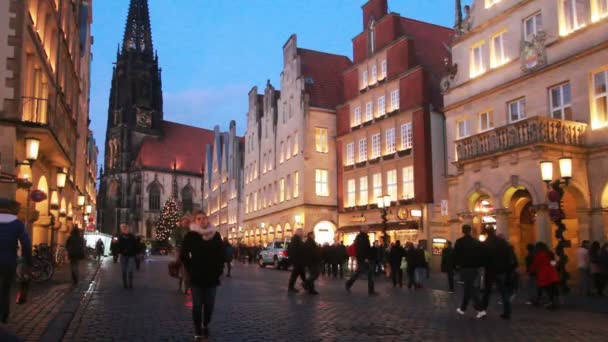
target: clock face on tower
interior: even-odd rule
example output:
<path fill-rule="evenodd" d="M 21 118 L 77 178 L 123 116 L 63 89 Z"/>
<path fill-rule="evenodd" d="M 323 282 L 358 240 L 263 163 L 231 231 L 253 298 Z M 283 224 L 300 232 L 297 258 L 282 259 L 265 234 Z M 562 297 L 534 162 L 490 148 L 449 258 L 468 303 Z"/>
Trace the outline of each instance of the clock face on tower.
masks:
<path fill-rule="evenodd" d="M 147 109 L 139 107 L 137 107 L 136 110 L 137 125 L 138 127 L 147 128 L 147 129 L 151 128 L 152 118 L 152 110 Z"/>

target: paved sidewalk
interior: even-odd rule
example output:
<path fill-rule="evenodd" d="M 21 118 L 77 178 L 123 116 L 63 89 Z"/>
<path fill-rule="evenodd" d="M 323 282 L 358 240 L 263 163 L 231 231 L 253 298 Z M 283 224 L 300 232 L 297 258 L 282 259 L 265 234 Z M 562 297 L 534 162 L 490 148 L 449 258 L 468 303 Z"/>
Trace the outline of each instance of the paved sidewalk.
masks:
<path fill-rule="evenodd" d="M 85 291 L 98 268 L 98 263 L 90 261 L 82 261 L 80 267 L 80 272 L 81 280 L 78 286 L 74 287 L 71 279 L 69 263 L 64 265 L 56 271 L 51 280 L 41 283 L 31 282 L 27 302 L 23 304 L 15 304 L 14 300 L 16 296 L 16 286 L 14 286 L 11 295 L 11 314 L 9 319 L 8 330 L 27 341 L 39 341 L 47 331 L 49 325 L 62 311 L 66 300 L 73 298 L 79 300 L 83 292 Z"/>

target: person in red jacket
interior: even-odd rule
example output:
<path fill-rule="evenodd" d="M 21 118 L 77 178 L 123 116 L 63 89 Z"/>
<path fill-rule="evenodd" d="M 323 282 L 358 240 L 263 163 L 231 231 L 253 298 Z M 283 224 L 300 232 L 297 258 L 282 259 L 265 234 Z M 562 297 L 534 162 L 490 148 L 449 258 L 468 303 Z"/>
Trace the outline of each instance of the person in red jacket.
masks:
<path fill-rule="evenodd" d="M 531 273 L 535 272 L 536 276 L 536 283 L 538 288 L 536 301 L 533 304 L 537 306 L 540 305 L 540 300 L 543 292 L 547 292 L 551 301 L 547 306 L 548 309 L 556 309 L 557 305 L 556 300 L 557 300 L 558 292 L 557 284 L 559 283 L 559 276 L 555 267 L 555 263 L 553 253 L 548 249 L 547 245 L 539 241 L 535 246 L 536 250 L 532 264 L 530 267 L 529 272 Z"/>

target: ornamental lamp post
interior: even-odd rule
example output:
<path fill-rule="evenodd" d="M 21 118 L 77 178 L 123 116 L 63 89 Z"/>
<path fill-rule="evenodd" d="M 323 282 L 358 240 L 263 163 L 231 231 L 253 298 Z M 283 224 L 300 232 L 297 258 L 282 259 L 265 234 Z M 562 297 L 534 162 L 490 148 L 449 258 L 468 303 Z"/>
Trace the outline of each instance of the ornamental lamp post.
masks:
<path fill-rule="evenodd" d="M 25 159 L 29 161 L 30 165 L 34 165 L 32 164 L 37 160 L 39 156 L 39 152 L 40 140 L 36 138 L 30 137 L 26 137 L 25 140 L 25 144 L 26 146 L 25 150 L 26 154 L 26 158 Z"/>
<path fill-rule="evenodd" d="M 382 223 L 383 227 L 383 245 L 385 249 L 388 245 L 388 241 L 387 232 L 388 225 L 387 212 L 389 207 L 390 209 L 391 201 L 390 196 L 388 195 L 385 195 L 377 197 L 377 205 L 381 212 Z"/>
<path fill-rule="evenodd" d="M 566 265 L 568 261 L 568 257 L 565 253 L 564 249 L 571 246 L 571 242 L 564 237 L 564 233 L 567 229 L 563 221 L 565 215 L 562 206 L 562 202 L 564 194 L 564 187 L 569 185 L 569 182 L 572 177 L 572 158 L 568 157 L 563 157 L 558 160 L 561 178 L 553 179 L 553 161 L 540 161 L 541 177 L 546 184 L 548 190 L 547 194 L 549 214 L 551 220 L 557 227 L 555 236 L 558 241 L 554 251 L 558 257 L 556 268 L 560 277 L 560 285 L 564 292 L 568 292 L 569 288 L 567 282 L 569 279 L 569 274 L 566 270 Z"/>

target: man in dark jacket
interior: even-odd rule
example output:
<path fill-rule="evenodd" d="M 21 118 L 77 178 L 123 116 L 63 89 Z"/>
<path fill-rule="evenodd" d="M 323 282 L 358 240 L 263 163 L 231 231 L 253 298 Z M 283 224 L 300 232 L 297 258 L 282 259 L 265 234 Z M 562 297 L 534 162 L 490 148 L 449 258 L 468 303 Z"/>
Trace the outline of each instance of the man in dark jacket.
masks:
<path fill-rule="evenodd" d="M 374 283 L 373 264 L 372 266 L 373 258 L 372 251 L 368 234 L 369 226 L 365 225 L 360 227 L 360 232 L 355 239 L 357 266 L 357 270 L 345 284 L 345 288 L 349 293 L 352 286 L 359 276 L 367 272 L 368 282 L 368 292 L 369 296 L 377 294 L 374 289 Z"/>
<path fill-rule="evenodd" d="M 225 264 L 227 268 L 227 272 L 226 277 L 231 277 L 232 263 L 234 256 L 234 249 L 232 245 L 229 241 L 228 238 L 224 238 L 223 245 L 224 245 L 225 259 Z"/>
<path fill-rule="evenodd" d="M 0 322 L 7 323 L 9 315 L 10 303 L 10 290 L 15 276 L 17 263 L 17 242 L 21 245 L 22 256 L 26 265 L 31 265 L 31 242 L 23 223 L 17 219 L 16 215 L 19 210 L 19 204 L 13 200 L 5 199 L 0 199 Z"/>
<path fill-rule="evenodd" d="M 288 292 L 293 293 L 299 292 L 295 287 L 295 283 L 298 277 L 299 276 L 305 284 L 307 284 L 306 280 L 305 271 L 305 261 L 303 257 L 303 243 L 302 238 L 303 230 L 299 227 L 295 232 L 288 247 L 288 256 L 290 261 L 292 265 L 292 271 L 289 279 L 288 288 Z"/>
<path fill-rule="evenodd" d="M 454 250 L 450 241 L 447 241 L 445 248 L 442 251 L 441 268 L 441 272 L 446 273 L 447 275 L 449 288 L 449 292 L 452 293 L 454 292 L 454 263 L 453 252 Z"/>
<path fill-rule="evenodd" d="M 482 318 L 487 315 L 486 311 L 488 307 L 493 285 L 495 282 L 501 295 L 501 300 L 503 304 L 503 313 L 500 317 L 504 319 L 510 319 L 511 313 L 511 306 L 509 286 L 509 277 L 517 264 L 513 262 L 515 255 L 507 241 L 501 238 L 497 237 L 493 228 L 486 229 L 487 238 L 483 245 L 485 265 L 484 292 L 480 309 L 477 318 Z"/>
<path fill-rule="evenodd" d="M 343 241 L 342 241 L 336 246 L 337 252 L 337 257 L 339 265 L 339 275 L 341 279 L 343 278 L 345 271 L 347 267 L 348 260 L 349 258 L 346 246 L 345 246 Z"/>
<path fill-rule="evenodd" d="M 405 255 L 405 251 L 398 239 L 391 248 L 389 253 L 389 257 L 393 287 L 397 286 L 398 283 L 401 288 L 403 285 L 403 271 L 401 268 L 401 263 L 402 259 Z"/>
<path fill-rule="evenodd" d="M 303 257 L 305 261 L 306 266 L 309 271 L 309 276 L 306 283 L 306 288 L 310 295 L 316 295 L 319 293 L 315 290 L 314 281 L 318 278 L 319 274 L 319 268 L 322 263 L 322 251 L 315 241 L 315 237 L 313 232 L 307 233 L 307 239 L 303 246 Z"/>
<path fill-rule="evenodd" d="M 113 257 L 113 262 L 116 263 L 118 262 L 119 254 L 119 248 L 118 237 L 114 237 L 111 242 L 110 249 L 110 251 Z"/>
<path fill-rule="evenodd" d="M 469 300 L 472 298 L 476 309 L 479 309 L 479 299 L 475 291 L 474 284 L 477 277 L 479 269 L 483 264 L 483 256 L 481 243 L 471 236 L 471 226 L 467 224 L 462 226 L 462 232 L 465 235 L 456 241 L 454 249 L 454 261 L 456 266 L 460 268 L 460 277 L 464 284 L 464 290 L 462 304 L 457 310 L 459 314 L 464 315 L 468 305 Z"/>
<path fill-rule="evenodd" d="M 76 225 L 74 225 L 71 230 L 70 235 L 66 243 L 66 248 L 70 262 L 71 268 L 71 273 L 74 286 L 77 284 L 79 276 L 79 264 L 80 260 L 84 259 L 85 255 L 85 248 L 86 244 L 84 238 L 81 236 L 80 231 Z"/>
<path fill-rule="evenodd" d="M 202 211 L 194 212 L 194 221 L 190 227 L 190 231 L 185 235 L 180 252 L 180 259 L 189 275 L 192 295 L 192 314 L 195 331 L 195 338 L 199 339 L 201 336 L 208 337 L 209 332 L 208 328 L 212 315 L 214 309 L 217 286 L 220 285 L 220 276 L 223 269 L 225 258 L 225 253 L 221 236 L 213 225 L 209 223 L 207 215 Z M 203 317 L 201 317 L 201 310 L 202 312 L 204 307 Z"/>
<path fill-rule="evenodd" d="M 137 245 L 136 237 L 131 233 L 127 224 L 120 224 L 121 233 L 118 239 L 118 252 L 121 256 L 120 260 L 122 269 L 123 288 L 133 289 L 133 274 L 135 266 L 135 260 L 138 248 Z"/>

